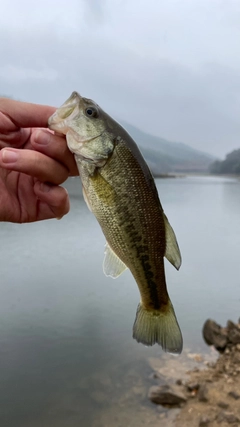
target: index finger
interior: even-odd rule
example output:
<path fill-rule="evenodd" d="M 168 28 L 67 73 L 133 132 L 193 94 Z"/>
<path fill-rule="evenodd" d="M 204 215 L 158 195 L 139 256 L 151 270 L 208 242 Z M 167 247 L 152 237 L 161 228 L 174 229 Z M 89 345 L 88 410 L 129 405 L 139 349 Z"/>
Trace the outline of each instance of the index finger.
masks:
<path fill-rule="evenodd" d="M 41 127 L 48 127 L 48 118 L 55 112 L 56 108 L 51 106 L 30 103 L 13 100 L 6 98 L 0 98 L 0 111 L 10 119 L 15 129 L 11 130 L 17 130 L 18 128 Z"/>

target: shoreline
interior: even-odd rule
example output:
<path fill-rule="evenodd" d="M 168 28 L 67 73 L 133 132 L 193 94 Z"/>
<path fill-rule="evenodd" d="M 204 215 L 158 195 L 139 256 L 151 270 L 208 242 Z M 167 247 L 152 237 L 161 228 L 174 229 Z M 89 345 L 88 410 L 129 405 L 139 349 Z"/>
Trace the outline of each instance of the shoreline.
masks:
<path fill-rule="evenodd" d="M 213 321 L 209 321 L 210 329 L 205 328 L 206 322 L 203 330 L 204 338 L 207 332 L 208 343 L 212 345 L 212 357 L 198 354 L 188 354 L 188 356 L 197 362 L 197 365 L 189 370 L 183 368 L 187 368 L 181 360 L 170 358 L 163 369 L 160 364 L 158 365 L 152 364 L 154 381 L 148 392 L 148 398 L 156 405 L 162 420 L 164 427 L 205 427 L 209 426 L 216 427 L 225 427 L 230 425 L 234 427 L 240 427 L 240 322 L 236 324 L 228 320 L 227 326 L 223 328 Z"/>

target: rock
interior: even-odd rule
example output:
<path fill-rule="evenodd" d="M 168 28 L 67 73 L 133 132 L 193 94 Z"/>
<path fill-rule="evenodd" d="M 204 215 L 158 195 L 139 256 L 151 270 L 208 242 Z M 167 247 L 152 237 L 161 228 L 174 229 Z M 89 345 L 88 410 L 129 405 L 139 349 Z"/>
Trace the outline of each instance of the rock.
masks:
<path fill-rule="evenodd" d="M 148 394 L 149 399 L 154 403 L 164 405 L 169 405 L 173 406 L 176 405 L 180 405 L 181 403 L 185 403 L 187 399 L 177 386 L 173 385 L 165 385 L 161 386 L 154 386 L 150 387 Z"/>
<path fill-rule="evenodd" d="M 156 372 L 154 372 L 149 375 L 149 379 L 161 379 L 161 375 Z"/>
<path fill-rule="evenodd" d="M 207 427 L 211 421 L 207 416 L 202 416 L 199 421 L 199 427 Z"/>
<path fill-rule="evenodd" d="M 219 325 L 214 321 L 210 319 L 208 319 L 205 323 L 203 327 L 203 331 L 202 331 L 204 339 L 208 345 L 214 345 L 214 347 L 218 350 L 222 351 L 226 348 L 228 341 L 226 330 Z"/>
<path fill-rule="evenodd" d="M 186 386 L 188 390 L 188 391 L 192 391 L 200 389 L 199 388 L 199 383 L 197 382 L 190 382 L 186 384 Z"/>
<path fill-rule="evenodd" d="M 230 343 L 235 344 L 239 344 L 240 342 L 240 330 L 237 325 L 235 325 L 232 321 L 228 320 L 227 324 L 228 334 L 228 338 Z"/>
<path fill-rule="evenodd" d="M 240 396 L 237 392 L 233 391 L 230 391 L 228 394 L 228 395 L 236 400 L 238 400 L 240 397 Z"/>
<path fill-rule="evenodd" d="M 177 385 L 183 385 L 183 380 L 181 379 L 177 379 L 176 382 Z"/>
<path fill-rule="evenodd" d="M 198 398 L 200 402 L 207 402 L 208 400 L 208 386 L 207 388 L 206 384 L 201 384 L 203 385 L 200 385 L 198 393 Z"/>
<path fill-rule="evenodd" d="M 227 409 L 229 406 L 230 405 L 222 401 L 219 401 L 217 404 L 220 408 L 225 409 Z"/>
<path fill-rule="evenodd" d="M 218 414 L 216 419 L 218 423 L 224 422 L 224 421 L 230 424 L 238 423 L 240 419 L 233 414 L 235 413 L 229 412 L 224 411 Z"/>
<path fill-rule="evenodd" d="M 227 328 L 228 330 L 235 329 L 237 328 L 238 330 L 238 327 L 235 323 L 230 320 L 228 320 L 227 323 Z"/>
<path fill-rule="evenodd" d="M 235 351 L 233 355 L 233 363 L 234 363 L 238 365 L 240 364 L 240 353 L 237 351 Z"/>

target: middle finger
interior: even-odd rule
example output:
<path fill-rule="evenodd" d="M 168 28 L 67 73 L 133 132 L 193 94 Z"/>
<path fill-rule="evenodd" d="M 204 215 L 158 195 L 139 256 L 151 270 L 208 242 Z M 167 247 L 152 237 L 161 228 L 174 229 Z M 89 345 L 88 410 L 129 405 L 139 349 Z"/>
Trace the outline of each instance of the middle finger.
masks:
<path fill-rule="evenodd" d="M 69 172 L 67 168 L 62 164 L 56 160 L 48 156 L 38 152 L 34 150 L 22 149 L 7 148 L 3 148 L 0 152 L 0 166 L 8 170 L 20 172 L 27 174 L 36 178 L 42 182 L 48 182 L 59 185 L 65 181 L 69 177 Z"/>

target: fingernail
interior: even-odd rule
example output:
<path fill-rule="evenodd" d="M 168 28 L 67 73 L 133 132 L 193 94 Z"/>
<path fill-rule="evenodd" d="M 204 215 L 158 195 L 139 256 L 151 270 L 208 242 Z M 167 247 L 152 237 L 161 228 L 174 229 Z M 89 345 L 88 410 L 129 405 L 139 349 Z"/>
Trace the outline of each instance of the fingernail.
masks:
<path fill-rule="evenodd" d="M 49 184 L 41 183 L 40 186 L 40 191 L 45 192 L 49 192 L 51 188 L 51 186 L 47 185 Z"/>
<path fill-rule="evenodd" d="M 48 132 L 46 132 L 39 130 L 35 132 L 35 134 L 34 138 L 35 142 L 41 145 L 47 145 L 49 143 L 50 139 L 50 133 Z"/>
<path fill-rule="evenodd" d="M 5 163 L 14 163 L 18 160 L 19 156 L 18 152 L 14 151 L 10 149 L 3 149 L 2 152 L 2 161 Z"/>

